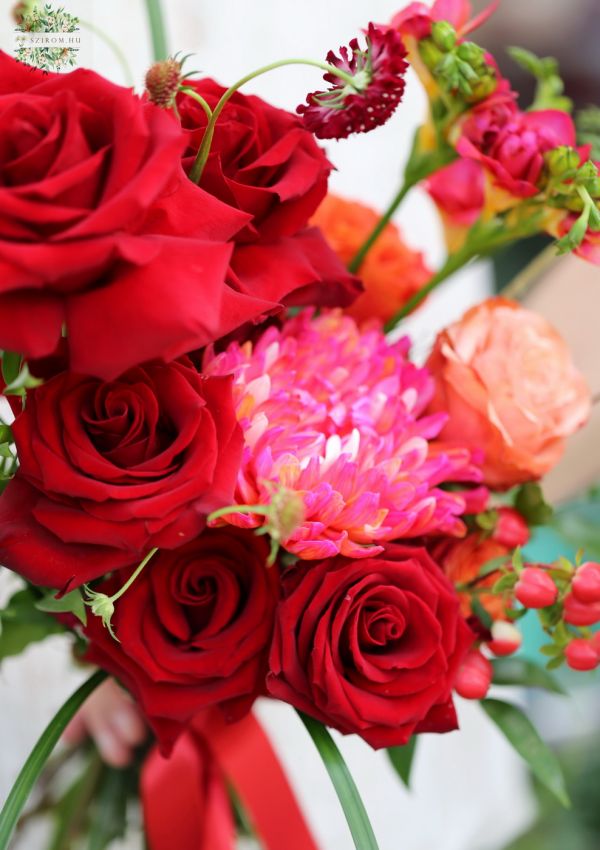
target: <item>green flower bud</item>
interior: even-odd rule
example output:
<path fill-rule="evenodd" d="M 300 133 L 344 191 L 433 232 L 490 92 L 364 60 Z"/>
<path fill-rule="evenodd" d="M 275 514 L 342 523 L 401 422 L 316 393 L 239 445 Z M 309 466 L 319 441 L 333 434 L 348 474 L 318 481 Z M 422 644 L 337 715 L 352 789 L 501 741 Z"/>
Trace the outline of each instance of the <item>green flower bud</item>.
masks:
<path fill-rule="evenodd" d="M 467 97 L 468 103 L 478 103 L 493 94 L 497 87 L 497 79 L 495 73 L 491 73 L 482 77 L 475 83 L 471 87 L 471 95 Z"/>
<path fill-rule="evenodd" d="M 427 38 L 420 41 L 419 44 L 419 52 L 423 61 L 429 70 L 433 71 L 440 63 L 444 57 L 443 53 L 435 44 L 432 40 Z"/>
<path fill-rule="evenodd" d="M 457 34 L 455 29 L 448 21 L 438 21 L 432 24 L 431 31 L 431 36 L 436 46 L 442 51 L 447 52 L 451 50 L 455 47 L 457 40 Z"/>
<path fill-rule="evenodd" d="M 460 59 L 472 66 L 480 69 L 486 65 L 485 58 L 485 51 L 478 45 L 473 42 L 462 42 L 457 49 L 457 54 Z"/>
<path fill-rule="evenodd" d="M 589 183 L 598 177 L 598 169 L 594 163 L 590 160 L 582 164 L 574 178 L 576 184 L 587 188 Z"/>
<path fill-rule="evenodd" d="M 546 154 L 546 162 L 552 176 L 560 176 L 578 168 L 580 164 L 580 157 L 577 151 L 573 148 L 566 146 L 560 146 L 551 151 Z"/>

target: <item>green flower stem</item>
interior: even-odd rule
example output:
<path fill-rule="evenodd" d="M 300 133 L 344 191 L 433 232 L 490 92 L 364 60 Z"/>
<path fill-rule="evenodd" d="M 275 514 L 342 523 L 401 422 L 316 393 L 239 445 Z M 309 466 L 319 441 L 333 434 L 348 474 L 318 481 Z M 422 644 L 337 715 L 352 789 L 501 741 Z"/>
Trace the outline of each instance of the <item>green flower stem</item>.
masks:
<path fill-rule="evenodd" d="M 412 312 L 433 290 L 457 271 L 466 265 L 480 253 L 477 249 L 469 249 L 466 247 L 449 256 L 443 266 L 432 277 L 425 286 L 412 296 L 394 316 L 385 324 L 384 329 L 386 334 L 395 329 L 399 322 Z"/>
<path fill-rule="evenodd" d="M 136 84 L 129 64 L 126 55 L 117 42 L 113 39 L 104 31 L 88 21 L 79 19 L 79 24 L 102 40 L 110 48 L 121 67 L 126 85 L 132 87 Z"/>
<path fill-rule="evenodd" d="M 299 716 L 311 737 L 328 772 L 345 815 L 354 843 L 356 850 L 378 850 L 378 845 L 365 808 L 350 772 L 329 732 L 322 724 L 301 712 L 298 712 Z"/>
<path fill-rule="evenodd" d="M 555 265 L 560 258 L 557 253 L 556 244 L 553 242 L 542 251 L 506 286 L 501 290 L 500 294 L 504 297 L 516 300 L 522 300 L 540 280 L 540 279 L 551 267 Z"/>
<path fill-rule="evenodd" d="M 210 121 L 212 117 L 212 111 L 209 105 L 206 100 L 193 89 L 189 87 L 185 86 L 181 86 L 179 90 L 182 93 L 190 97 L 199 103 L 205 113 L 207 117 L 208 121 Z"/>
<path fill-rule="evenodd" d="M 381 217 L 376 225 L 351 261 L 348 267 L 349 271 L 353 273 L 358 272 L 368 253 L 385 229 L 395 213 L 402 203 L 408 193 L 414 186 L 417 181 L 411 180 L 405 180 L 403 184 L 387 209 Z"/>
<path fill-rule="evenodd" d="M 75 692 L 59 710 L 43 732 L 18 776 L 0 814 L 0 850 L 6 850 L 22 810 L 34 786 L 48 759 L 68 724 L 88 697 L 108 675 L 103 671 L 97 671 Z"/>
<path fill-rule="evenodd" d="M 348 85 L 354 87 L 354 78 L 349 74 L 327 63 L 316 60 L 293 58 L 294 59 L 279 60 L 252 72 L 243 77 L 226 90 L 217 104 L 205 130 L 204 135 L 193 166 L 189 176 L 194 183 L 199 183 L 210 152 L 216 124 L 221 112 L 232 95 L 248 82 L 260 76 L 282 67 L 294 65 L 301 65 L 315 67 L 337 76 Z"/>
<path fill-rule="evenodd" d="M 225 516 L 226 516 L 238 513 L 250 513 L 268 516 L 271 513 L 272 509 L 271 505 L 238 505 L 226 506 L 211 513 L 207 518 L 207 523 L 209 524 Z"/>
<path fill-rule="evenodd" d="M 113 603 L 123 596 L 139 576 L 153 556 L 158 552 L 158 548 L 153 548 L 145 557 L 122 587 L 109 599 Z"/>
<path fill-rule="evenodd" d="M 168 58 L 168 48 L 167 44 L 164 20 L 160 0 L 146 0 L 146 7 L 151 36 L 153 57 L 154 61 L 160 61 Z"/>

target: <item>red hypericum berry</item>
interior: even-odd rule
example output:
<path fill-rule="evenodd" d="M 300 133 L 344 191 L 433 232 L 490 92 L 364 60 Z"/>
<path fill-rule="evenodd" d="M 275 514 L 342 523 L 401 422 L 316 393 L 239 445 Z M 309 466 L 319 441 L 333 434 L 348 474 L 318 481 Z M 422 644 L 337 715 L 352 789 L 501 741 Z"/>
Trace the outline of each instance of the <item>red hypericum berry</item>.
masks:
<path fill-rule="evenodd" d="M 587 671 L 594 670 L 600 663 L 600 659 L 596 650 L 590 641 L 578 638 L 570 642 L 565 651 L 565 655 L 567 664 L 571 669 L 579 671 Z"/>
<path fill-rule="evenodd" d="M 593 562 L 586 562 L 578 568 L 573 579 L 572 586 L 572 593 L 582 603 L 600 603 L 600 564 Z"/>
<path fill-rule="evenodd" d="M 580 627 L 590 626 L 594 625 L 600 621 L 600 603 L 591 604 L 580 602 L 572 592 L 566 596 L 564 603 L 564 621 L 569 624 Z"/>
<path fill-rule="evenodd" d="M 505 656 L 510 655 L 517 651 L 520 647 L 522 642 L 522 636 L 520 631 L 511 623 L 506 621 L 498 620 L 493 623 L 491 629 L 492 640 L 487 642 L 488 649 L 496 656 Z"/>
<path fill-rule="evenodd" d="M 492 534 L 492 539 L 510 549 L 526 545 L 530 537 L 529 529 L 524 518 L 519 512 L 512 508 L 508 507 L 502 507 L 497 510 L 498 517 L 495 529 Z"/>
<path fill-rule="evenodd" d="M 472 650 L 467 656 L 458 672 L 454 687 L 457 693 L 461 696 L 467 699 L 483 699 L 487 694 L 492 681 L 493 669 L 490 661 L 486 658 L 477 650 Z"/>
<path fill-rule="evenodd" d="M 366 49 L 359 48 L 358 39 L 353 39 L 348 47 L 341 47 L 339 57 L 331 50 L 327 56 L 327 62 L 354 77 L 352 84 L 331 73 L 326 73 L 323 78 L 333 86 L 326 91 L 313 92 L 307 96 L 307 103 L 297 107 L 297 112 L 302 115 L 306 127 L 319 138 L 343 139 L 353 133 L 366 132 L 386 122 L 401 102 L 405 86 L 404 76 L 408 66 L 406 59 L 407 53 L 399 33 L 390 27 L 377 26 L 370 22 L 366 34 Z"/>
<path fill-rule="evenodd" d="M 600 631 L 593 634 L 590 640 L 591 643 L 597 653 L 600 659 Z"/>
<path fill-rule="evenodd" d="M 146 73 L 145 82 L 146 91 L 150 101 L 162 108 L 170 108 L 174 105 L 183 78 L 182 73 L 182 63 L 174 58 L 171 58 L 154 63 Z"/>
<path fill-rule="evenodd" d="M 544 608 L 555 604 L 558 594 L 558 590 L 551 577 L 542 569 L 538 567 L 526 567 L 521 573 L 515 588 L 515 597 L 525 608 L 536 609 Z"/>

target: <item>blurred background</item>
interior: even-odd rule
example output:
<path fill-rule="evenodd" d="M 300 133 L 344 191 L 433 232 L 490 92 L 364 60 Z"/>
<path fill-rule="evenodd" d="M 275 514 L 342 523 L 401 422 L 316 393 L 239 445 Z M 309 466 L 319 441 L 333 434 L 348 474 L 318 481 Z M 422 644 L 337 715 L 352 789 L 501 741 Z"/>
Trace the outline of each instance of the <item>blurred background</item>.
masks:
<path fill-rule="evenodd" d="M 508 695 L 526 703 L 542 733 L 554 742 L 567 771 L 574 807 L 563 812 L 533 785 L 522 763 L 474 704 L 460 705 L 462 732 L 442 737 L 425 736 L 418 747 L 411 793 L 403 790 L 383 755 L 373 753 L 360 740 L 344 739 L 340 744 L 369 811 L 382 850 L 596 850 L 600 845 L 600 692 L 596 675 L 579 676 L 573 698 Z M 224 83 L 270 61 L 288 56 L 322 57 L 354 36 L 370 20 L 385 22 L 402 6 L 401 0 L 304 0 L 303 4 L 285 0 L 224 0 L 170 0 L 164 3 L 171 50 L 194 53 L 189 66 Z M 600 0 L 569 0 L 565 2 L 504 0 L 498 12 L 474 37 L 491 50 L 527 105 L 533 82 L 503 53 L 505 46 L 515 44 L 559 59 L 569 95 L 579 108 L 600 101 Z M 19 768 L 46 722 L 82 677 L 70 664 L 68 645 L 58 636 L 0 667 L 0 800 L 5 796 Z M 564 461 L 548 480 L 547 495 L 560 505 L 554 529 L 537 536 L 528 554 L 531 559 L 549 560 L 585 545 L 588 556 L 600 559 L 600 491 L 592 489 L 600 479 L 600 403 L 588 428 L 572 441 Z M 388 124 L 371 134 L 328 145 L 328 152 L 337 169 L 331 183 L 333 191 L 383 209 L 396 191 L 413 132 L 425 115 L 425 98 L 412 76 L 404 104 Z M 120 83 L 140 85 L 151 59 L 144 0 L 66 0 L 61 5 L 85 22 L 81 63 Z M 600 270 L 571 257 L 557 261 L 530 294 L 529 303 L 549 318 L 567 338 L 596 395 L 600 395 L 600 346 L 597 327 L 600 310 Z M 286 706 L 264 702 L 258 708 L 324 850 L 350 850 L 352 844 L 327 777 L 297 718 Z M 455 277 L 407 325 L 423 352 L 439 328 L 506 281 L 544 245 L 535 240 L 517 252 L 504 253 L 495 263 L 477 263 Z M 442 229 L 428 197 L 416 189 L 396 216 L 405 236 L 435 267 L 444 257 Z M 246 90 L 292 110 L 320 78 L 305 69 L 286 69 L 253 82 Z M 0 2 L 0 48 L 12 51 L 12 2 Z M 14 850 L 46 850 L 44 830 L 24 832 Z M 95 29 L 106 32 L 125 54 L 128 73 Z M 541 637 L 529 626 L 524 652 L 533 656 Z M 134 830 L 125 843 L 112 846 L 138 850 L 142 842 Z M 0 574 L 0 594 L 7 594 L 10 576 Z M 487 3 L 475 2 L 477 12 Z"/>

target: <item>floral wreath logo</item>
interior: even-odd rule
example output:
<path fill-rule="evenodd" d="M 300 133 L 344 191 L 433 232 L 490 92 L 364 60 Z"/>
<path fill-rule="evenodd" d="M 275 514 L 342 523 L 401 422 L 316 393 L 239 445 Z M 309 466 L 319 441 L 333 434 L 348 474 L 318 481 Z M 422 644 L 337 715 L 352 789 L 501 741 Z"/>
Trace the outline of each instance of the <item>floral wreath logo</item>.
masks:
<path fill-rule="evenodd" d="M 74 34 L 79 32 L 79 19 L 62 8 L 54 9 L 51 4 L 38 5 L 34 2 L 19 2 L 14 12 L 17 23 L 15 37 L 16 44 L 15 55 L 18 60 L 28 65 L 33 66 L 45 71 L 58 71 L 73 67 L 77 64 L 77 59 L 80 47 L 80 37 Z"/>

